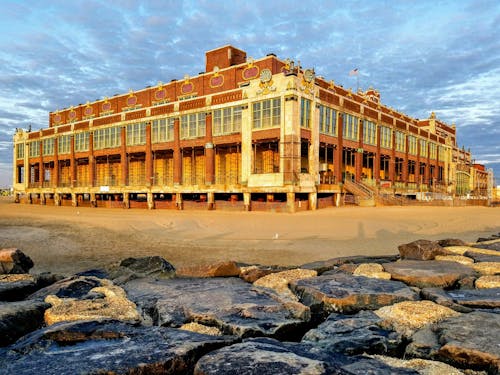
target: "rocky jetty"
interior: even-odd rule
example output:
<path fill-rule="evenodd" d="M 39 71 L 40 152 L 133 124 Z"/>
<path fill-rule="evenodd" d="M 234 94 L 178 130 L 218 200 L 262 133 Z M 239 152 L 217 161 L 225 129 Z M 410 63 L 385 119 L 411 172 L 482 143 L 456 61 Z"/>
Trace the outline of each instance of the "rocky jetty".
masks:
<path fill-rule="evenodd" d="M 90 270 L 66 278 L 50 274 L 28 274 L 33 262 L 19 249 L 0 250 L 0 374 L 73 374 L 76 368 L 82 374 L 274 374 L 500 374 L 500 235 L 495 235 L 467 244 L 459 239 L 421 240 L 399 246 L 399 254 L 383 257 L 354 257 L 338 258 L 291 267 L 240 264 L 236 262 L 226 262 L 178 269 L 161 257 L 129 258 L 99 270 Z"/>

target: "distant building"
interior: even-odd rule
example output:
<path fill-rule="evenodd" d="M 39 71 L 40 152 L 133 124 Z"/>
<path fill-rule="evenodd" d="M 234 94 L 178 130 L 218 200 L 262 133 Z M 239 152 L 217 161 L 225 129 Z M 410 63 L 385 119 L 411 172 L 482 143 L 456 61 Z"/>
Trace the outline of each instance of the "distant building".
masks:
<path fill-rule="evenodd" d="M 49 113 L 49 127 L 33 132 L 18 130 L 14 136 L 14 190 L 18 200 L 33 203 L 64 205 L 89 205 L 113 207 L 192 208 L 292 211 L 330 206 L 340 203 L 340 194 L 348 192 L 362 198 L 392 195 L 416 196 L 425 192 L 436 196 L 453 195 L 483 197 L 488 196 L 488 173 L 482 165 L 472 164 L 470 152 L 456 146 L 456 126 L 450 126 L 437 119 L 433 112 L 427 120 L 418 120 L 382 104 L 378 90 L 353 92 L 315 75 L 314 69 L 304 69 L 290 60 L 280 60 L 273 53 L 254 61 L 246 57 L 246 53 L 230 45 L 206 52 L 206 72 L 124 94 Z"/>

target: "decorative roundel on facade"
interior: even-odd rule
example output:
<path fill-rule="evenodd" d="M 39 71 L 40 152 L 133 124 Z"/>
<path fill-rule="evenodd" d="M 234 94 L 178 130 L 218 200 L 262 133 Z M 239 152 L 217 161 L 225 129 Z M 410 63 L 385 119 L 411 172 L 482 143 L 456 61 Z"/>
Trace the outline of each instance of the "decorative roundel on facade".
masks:
<path fill-rule="evenodd" d="M 219 87 L 223 85 L 224 81 L 224 76 L 218 73 L 215 73 L 210 79 L 209 84 L 211 88 Z"/>
<path fill-rule="evenodd" d="M 56 123 L 60 123 L 62 119 L 62 117 L 60 113 L 56 113 L 54 116 L 54 122 Z"/>
<path fill-rule="evenodd" d="M 69 113 L 68 116 L 70 120 L 74 120 L 76 117 L 76 111 L 72 109 Z"/>
<path fill-rule="evenodd" d="M 104 103 L 102 104 L 101 108 L 103 112 L 106 112 L 111 110 L 111 103 L 106 99 Z"/>
<path fill-rule="evenodd" d="M 253 65 L 251 65 L 244 69 L 242 73 L 242 77 L 244 80 L 248 80 L 256 78 L 259 74 L 259 69 L 257 66 Z"/>
<path fill-rule="evenodd" d="M 89 105 L 87 103 L 87 105 L 84 110 L 84 115 L 87 116 L 91 116 L 93 113 L 93 108 Z"/>
<path fill-rule="evenodd" d="M 192 92 L 193 92 L 194 88 L 194 84 L 188 81 L 184 83 L 183 83 L 181 87 L 181 93 L 184 94 L 188 94 Z"/>
<path fill-rule="evenodd" d="M 270 81 L 271 81 L 272 77 L 272 72 L 268 69 L 263 69 L 260 75 L 260 79 L 262 83 L 266 83 Z"/>
<path fill-rule="evenodd" d="M 137 97 L 131 93 L 127 99 L 126 102 L 127 106 L 135 106 L 137 103 Z"/>
<path fill-rule="evenodd" d="M 156 101 L 157 100 L 164 100 L 166 97 L 166 89 L 162 88 L 157 90 L 156 89 L 154 96 Z"/>
<path fill-rule="evenodd" d="M 306 69 L 304 73 L 304 80 L 309 83 L 313 81 L 315 78 L 315 74 L 313 70 L 311 69 Z"/>

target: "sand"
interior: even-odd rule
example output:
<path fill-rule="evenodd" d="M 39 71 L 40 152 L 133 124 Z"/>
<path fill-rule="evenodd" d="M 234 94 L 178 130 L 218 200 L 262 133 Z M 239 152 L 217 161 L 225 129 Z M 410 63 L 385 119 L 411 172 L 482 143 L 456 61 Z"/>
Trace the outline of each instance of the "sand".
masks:
<path fill-rule="evenodd" d="M 423 238 L 433 240 L 445 238 L 458 238 L 468 241 L 500 232 L 500 208 L 475 207 L 348 207 L 323 209 L 292 214 L 259 212 L 189 211 L 60 207 L 16 204 L 9 198 L 0 198 L 0 248 L 18 247 L 33 259 L 35 266 L 32 272 L 46 271 L 67 274 L 98 267 L 132 256 L 161 255 L 175 266 L 184 266 L 225 260 L 272 265 L 295 265 L 342 256 L 359 255 L 382 255 L 395 254 L 399 244 Z"/>

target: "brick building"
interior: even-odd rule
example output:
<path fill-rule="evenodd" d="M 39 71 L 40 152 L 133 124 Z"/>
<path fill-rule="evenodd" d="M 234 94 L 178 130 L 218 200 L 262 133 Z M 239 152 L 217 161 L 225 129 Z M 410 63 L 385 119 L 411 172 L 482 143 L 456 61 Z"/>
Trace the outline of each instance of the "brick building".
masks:
<path fill-rule="evenodd" d="M 456 146 L 456 128 L 443 123 L 432 114 L 425 120 L 419 120 L 381 104 L 379 91 L 373 90 L 353 92 L 315 75 L 314 69 L 303 69 L 290 60 L 280 60 L 272 53 L 258 60 L 248 59 L 245 52 L 229 45 L 206 52 L 206 72 L 124 94 L 50 113 L 48 128 L 32 132 L 17 130 L 14 136 L 14 190 L 19 201 L 44 204 L 187 209 L 191 208 L 218 209 L 295 211 L 336 205 L 349 193 L 358 198 L 356 202 L 380 196 L 401 195 L 411 196 L 424 192 L 449 195 L 469 193 L 475 189 L 474 180 L 485 168 L 472 165 L 470 153 Z"/>

